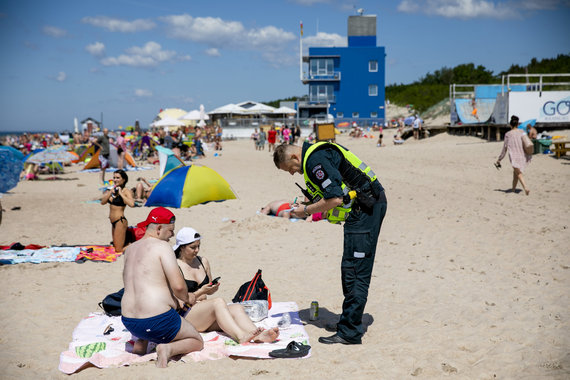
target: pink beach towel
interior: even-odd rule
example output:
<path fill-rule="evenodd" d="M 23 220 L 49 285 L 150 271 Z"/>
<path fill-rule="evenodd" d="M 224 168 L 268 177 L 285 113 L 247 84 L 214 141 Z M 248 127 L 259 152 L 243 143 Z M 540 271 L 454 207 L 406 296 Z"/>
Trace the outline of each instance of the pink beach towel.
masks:
<path fill-rule="evenodd" d="M 73 337 L 68 349 L 60 354 L 59 370 L 67 374 L 71 374 L 92 366 L 103 368 L 122 366 L 148 361 L 156 359 L 155 345 L 150 344 L 146 355 L 141 356 L 131 353 L 135 338 L 124 328 L 120 317 L 110 317 L 102 313 L 96 312 L 91 314 L 80 322 L 73 332 Z M 275 302 L 267 318 L 256 324 L 267 328 L 275 327 L 285 312 L 291 316 L 291 326 L 281 329 L 278 341 L 271 343 L 256 343 L 238 344 L 222 333 L 212 332 L 201 334 L 204 341 L 204 349 L 198 352 L 194 352 L 181 357 L 182 362 L 210 360 L 216 360 L 231 356 L 237 358 L 241 357 L 269 359 L 269 352 L 278 349 L 286 348 L 287 344 L 293 340 L 309 345 L 309 337 L 304 328 L 299 317 L 297 304 L 293 302 Z M 304 358 L 310 357 L 310 351 Z M 106 330 L 111 332 L 104 334 Z"/>

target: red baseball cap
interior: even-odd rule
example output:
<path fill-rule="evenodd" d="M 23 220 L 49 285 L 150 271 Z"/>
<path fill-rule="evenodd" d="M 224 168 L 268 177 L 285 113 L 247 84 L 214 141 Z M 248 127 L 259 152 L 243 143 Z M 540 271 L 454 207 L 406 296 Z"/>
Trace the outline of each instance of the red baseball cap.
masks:
<path fill-rule="evenodd" d="M 149 214 L 146 220 L 137 224 L 137 227 L 145 227 L 152 223 L 159 224 L 167 224 L 174 223 L 175 219 L 175 215 L 167 209 L 163 207 L 159 207 L 152 210 Z"/>

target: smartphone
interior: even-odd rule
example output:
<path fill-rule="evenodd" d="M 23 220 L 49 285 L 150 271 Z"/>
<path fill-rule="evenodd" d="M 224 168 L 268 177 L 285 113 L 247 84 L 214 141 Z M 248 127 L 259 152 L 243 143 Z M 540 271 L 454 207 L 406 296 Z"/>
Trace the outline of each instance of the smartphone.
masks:
<path fill-rule="evenodd" d="M 215 284 L 217 284 L 221 277 L 217 277 L 210 283 L 214 285 Z"/>

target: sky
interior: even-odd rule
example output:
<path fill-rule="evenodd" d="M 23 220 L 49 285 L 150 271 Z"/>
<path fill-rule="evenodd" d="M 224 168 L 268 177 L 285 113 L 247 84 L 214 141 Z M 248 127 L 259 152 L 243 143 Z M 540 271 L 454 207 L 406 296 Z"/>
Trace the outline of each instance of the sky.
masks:
<path fill-rule="evenodd" d="M 222 105 L 250 100 L 261 102 L 308 94 L 308 87 L 300 82 L 299 55 L 300 23 L 303 22 L 303 43 L 305 53 L 308 46 L 347 46 L 347 18 L 362 9 L 365 15 L 377 15 L 377 45 L 386 48 L 386 84 L 415 82 L 429 72 L 466 63 L 482 65 L 496 73 L 506 70 L 513 64 L 525 65 L 534 57 L 541 59 L 570 53 L 570 0 L 275 0 L 209 1 L 185 0 L 108 0 L 88 1 L 66 0 L 0 0 L 0 131 L 54 131 L 73 130 L 73 118 L 103 120 L 105 126 L 112 130 L 139 122 L 145 128 L 165 108 L 199 109 L 202 103 L 207 112 Z"/>

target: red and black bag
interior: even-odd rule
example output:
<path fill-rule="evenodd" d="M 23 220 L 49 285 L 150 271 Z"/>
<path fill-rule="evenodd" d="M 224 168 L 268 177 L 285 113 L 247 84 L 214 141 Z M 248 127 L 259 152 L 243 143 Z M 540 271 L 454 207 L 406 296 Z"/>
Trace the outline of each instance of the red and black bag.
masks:
<path fill-rule="evenodd" d="M 271 309 L 272 304 L 270 292 L 268 288 L 265 284 L 261 277 L 262 273 L 260 268 L 255 275 L 252 280 L 245 283 L 240 287 L 232 301 L 232 302 L 236 303 L 245 301 L 256 300 L 264 300 L 268 301 L 268 309 Z"/>

